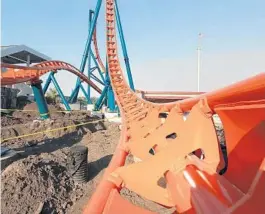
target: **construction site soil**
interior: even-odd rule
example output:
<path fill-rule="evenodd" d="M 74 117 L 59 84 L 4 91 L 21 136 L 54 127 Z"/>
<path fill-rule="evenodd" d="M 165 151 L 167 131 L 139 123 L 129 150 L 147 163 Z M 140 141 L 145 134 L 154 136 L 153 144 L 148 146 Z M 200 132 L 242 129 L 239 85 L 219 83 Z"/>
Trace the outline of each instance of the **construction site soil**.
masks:
<path fill-rule="evenodd" d="M 93 123 L 77 127 L 69 127 L 58 131 L 45 133 L 11 140 L 3 141 L 1 145 L 11 148 L 17 152 L 16 158 L 6 167 L 2 168 L 1 177 L 1 199 L 2 213 L 8 214 L 39 213 L 73 213 L 77 214 L 81 213 L 96 187 L 104 171 L 111 159 L 119 139 L 120 132 L 118 124 L 102 121 L 98 118 L 90 116 L 89 112 L 75 112 L 67 113 L 55 111 L 62 110 L 57 107 L 49 106 L 51 113 L 51 119 L 44 121 L 38 120 L 38 113 L 33 111 L 24 112 L 22 111 L 16 111 L 10 116 L 2 116 L 1 121 L 2 128 L 1 138 L 4 139 L 17 136 L 74 125 L 90 121 Z M 68 156 L 70 152 L 70 148 L 77 145 L 82 145 L 88 147 L 88 183 L 80 184 L 75 183 L 67 167 Z M 173 209 L 167 209 L 152 202 L 143 199 L 136 194 L 126 189 L 122 189 L 121 195 L 132 203 L 158 213 L 172 213 Z M 35 104 L 24 107 L 28 110 L 36 110 Z M 128 156 L 126 163 L 133 163 L 133 158 Z M 219 131 L 219 135 L 223 140 L 223 132 Z"/>

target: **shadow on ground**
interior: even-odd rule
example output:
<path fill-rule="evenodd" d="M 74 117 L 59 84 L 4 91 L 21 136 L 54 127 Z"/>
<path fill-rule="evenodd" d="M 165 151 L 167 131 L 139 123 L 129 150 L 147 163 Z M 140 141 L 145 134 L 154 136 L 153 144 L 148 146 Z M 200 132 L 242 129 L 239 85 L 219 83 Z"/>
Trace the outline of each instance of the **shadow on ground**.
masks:
<path fill-rule="evenodd" d="M 111 160 L 113 155 L 107 155 L 95 161 L 88 163 L 88 170 L 89 174 L 88 175 L 88 179 L 91 180 L 99 174 L 97 173 L 99 173 L 108 166 Z"/>

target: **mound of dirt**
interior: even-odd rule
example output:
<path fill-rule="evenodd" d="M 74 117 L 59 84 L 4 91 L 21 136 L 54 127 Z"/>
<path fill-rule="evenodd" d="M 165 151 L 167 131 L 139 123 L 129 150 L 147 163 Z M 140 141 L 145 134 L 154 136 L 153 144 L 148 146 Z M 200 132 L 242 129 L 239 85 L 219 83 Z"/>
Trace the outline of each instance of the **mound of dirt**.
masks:
<path fill-rule="evenodd" d="M 91 117 L 87 114 L 83 114 L 78 116 L 73 113 L 65 114 L 65 117 L 55 119 L 51 120 L 50 119 L 42 121 L 38 120 L 34 120 L 30 122 L 23 124 L 19 124 L 12 126 L 3 127 L 1 131 L 1 138 L 4 139 L 10 138 L 18 136 L 29 135 L 25 137 L 17 138 L 10 140 L 1 142 L 3 146 L 7 146 L 12 149 L 17 148 L 21 148 L 25 146 L 29 146 L 37 144 L 43 141 L 51 139 L 55 139 L 72 134 L 78 136 L 82 136 L 88 132 L 94 132 L 104 128 L 104 123 L 100 121 L 96 121 L 100 119 L 96 117 Z M 81 123 L 90 123 L 79 127 L 75 126 Z M 38 133 L 37 135 L 31 135 L 29 134 Z"/>
<path fill-rule="evenodd" d="M 22 124 L 23 123 L 23 119 L 19 118 L 15 118 L 9 115 L 1 115 L 1 127 L 10 126 L 18 124 Z"/>
<path fill-rule="evenodd" d="M 107 166 L 111 158 L 118 141 L 120 131 L 117 125 L 106 122 L 104 125 L 107 129 L 88 129 L 84 136 L 76 134 L 64 135 L 58 138 L 54 138 L 49 140 L 39 141 L 33 146 L 24 148 L 24 152 L 19 154 L 19 159 L 7 167 L 1 174 L 2 190 L 2 196 L 1 200 L 2 208 L 2 212 L 7 214 L 24 213 L 77 213 L 81 214 L 84 206 L 92 194 L 97 185 L 104 170 Z M 84 185 L 75 184 L 67 169 L 67 157 L 71 146 L 80 145 L 84 145 L 88 147 L 88 163 L 89 181 Z"/>
<path fill-rule="evenodd" d="M 65 213 L 67 209 L 73 204 L 71 197 L 77 197 L 78 191 L 72 191 L 76 188 L 72 180 L 70 179 L 64 164 L 66 161 L 66 151 L 62 150 L 55 155 L 45 153 L 38 156 L 31 156 L 25 159 L 16 162 L 8 167 L 2 174 L 2 210 L 5 213 L 35 213 L 38 209 L 42 209 L 42 213 L 52 213 L 53 210 L 57 213 Z"/>
<path fill-rule="evenodd" d="M 31 103 L 27 105 L 26 105 L 23 110 L 20 110 L 12 112 L 8 115 L 2 115 L 1 120 L 1 126 L 4 127 L 11 126 L 19 124 L 24 124 L 28 122 L 32 122 L 34 120 L 40 119 L 39 113 L 37 108 L 36 103 Z M 67 112 L 59 106 L 57 105 L 48 105 L 50 115 L 50 119 L 70 120 L 79 121 L 84 121 L 84 120 L 89 118 L 91 114 L 90 111 L 75 111 Z"/>
<path fill-rule="evenodd" d="M 38 111 L 38 108 L 36 103 L 34 102 L 29 104 L 28 104 L 25 106 L 24 106 L 23 110 Z M 57 105 L 48 104 L 48 107 L 50 111 L 54 111 L 58 110 L 56 111 L 64 110 L 64 109 L 60 107 L 60 106 L 56 104 Z"/>

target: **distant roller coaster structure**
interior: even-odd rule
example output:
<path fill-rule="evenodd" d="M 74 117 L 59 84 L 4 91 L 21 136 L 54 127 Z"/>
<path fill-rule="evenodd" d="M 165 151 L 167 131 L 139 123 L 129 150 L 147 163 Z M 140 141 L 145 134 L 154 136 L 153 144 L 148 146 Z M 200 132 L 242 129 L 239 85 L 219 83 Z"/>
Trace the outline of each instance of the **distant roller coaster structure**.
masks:
<path fill-rule="evenodd" d="M 76 102 L 80 89 L 85 97 L 88 104 L 92 104 L 91 99 L 91 89 L 95 90 L 100 95 L 94 106 L 94 110 L 100 110 L 105 103 L 111 113 L 117 111 L 117 106 L 115 102 L 113 91 L 110 82 L 108 68 L 108 64 L 104 65 L 100 55 L 97 40 L 97 33 L 96 26 L 99 12 L 102 4 L 102 0 L 98 1 L 94 11 L 89 9 L 89 27 L 88 36 L 81 62 L 80 68 L 78 69 L 68 63 L 60 61 L 47 61 L 30 67 L 26 67 L 11 65 L 4 63 L 2 63 L 1 81 L 2 85 L 14 84 L 29 81 L 34 84 L 31 85 L 33 89 L 34 95 L 39 107 L 41 116 L 45 118 L 48 114 L 47 105 L 43 96 L 47 91 L 52 82 L 67 111 L 71 109 L 70 104 Z M 65 70 L 75 74 L 77 78 L 75 86 L 72 91 L 71 95 L 68 100 L 56 79 L 56 74 L 58 70 Z M 132 90 L 134 90 L 134 86 L 125 40 L 123 32 L 119 12 L 116 17 L 122 49 L 124 59 L 126 67 L 129 83 Z M 39 77 L 44 74 L 50 72 L 47 79 L 42 89 L 41 89 Z M 87 83 L 87 88 L 85 89 L 82 83 Z M 11 72 L 6 73 L 4 69 L 9 69 Z M 87 68 L 87 73 L 85 73 L 85 68 Z M 116 10 L 118 11 L 118 6 L 116 6 Z M 91 66 L 93 62 L 95 66 Z M 37 68 L 37 71 L 33 70 Z M 94 50 L 92 47 L 93 44 Z"/>
<path fill-rule="evenodd" d="M 88 36 L 85 47 L 79 71 L 81 73 L 87 76 L 88 79 L 95 84 L 99 84 L 104 89 L 100 92 L 100 96 L 95 104 L 94 109 L 97 110 L 101 109 L 104 103 L 108 106 L 109 111 L 113 112 L 117 110 L 114 97 L 113 91 L 110 82 L 108 71 L 108 65 L 104 66 L 104 64 L 101 58 L 98 46 L 97 39 L 97 33 L 96 26 L 99 12 L 102 4 L 102 0 L 98 1 L 96 6 L 95 11 L 89 9 L 89 27 Z M 89 83 L 86 90 L 82 84 L 82 80 L 78 75 L 75 86 L 73 90 L 69 99 L 67 100 L 64 96 L 60 87 L 56 81 L 55 78 L 54 72 L 51 72 L 48 77 L 45 84 L 43 90 L 45 94 L 51 82 L 53 82 L 57 91 L 61 98 L 67 110 L 70 110 L 70 107 L 68 103 L 75 103 L 77 99 L 80 89 L 84 95 L 86 99 L 88 104 L 91 104 L 91 88 L 95 88 L 90 85 Z M 120 17 L 118 10 L 118 6 L 116 4 L 116 17 L 122 49 L 124 59 L 126 67 L 129 83 L 132 90 L 134 90 L 134 86 L 126 45 L 124 35 L 122 28 Z M 85 69 L 87 65 L 87 73 L 85 74 Z M 93 51 L 92 44 L 95 46 Z M 92 61 L 95 64 L 92 67 Z M 97 73 L 99 77 L 94 74 Z M 98 90 L 95 91 L 99 92 Z"/>
<path fill-rule="evenodd" d="M 47 79 L 42 89 L 42 93 L 46 93 L 52 82 L 65 107 L 69 112 L 71 109 L 70 104 L 77 102 L 77 99 L 80 89 L 86 99 L 87 104 L 92 104 L 91 99 L 91 89 L 95 90 L 100 95 L 95 104 L 94 105 L 94 110 L 100 110 L 104 104 L 105 104 L 110 112 L 117 112 L 118 109 L 115 100 L 113 90 L 111 84 L 109 75 L 108 62 L 104 65 L 98 46 L 97 37 L 97 30 L 96 26 L 98 17 L 102 3 L 102 0 L 98 0 L 96 5 L 95 10 L 89 10 L 89 25 L 88 36 L 79 69 L 65 62 L 57 61 L 50 61 L 33 66 L 44 69 L 46 74 L 50 68 L 51 69 Z M 162 102 L 171 100 L 172 101 L 189 97 L 200 94 L 202 93 L 162 92 L 160 94 L 139 90 L 135 90 L 126 44 L 122 27 L 118 6 L 119 5 L 115 4 L 115 18 L 116 22 L 122 49 L 122 52 L 126 68 L 126 72 L 130 88 L 144 97 L 153 101 L 157 99 L 161 100 Z M 59 64 L 64 66 L 60 68 L 60 70 L 66 68 L 72 70 L 77 77 L 75 85 L 69 98 L 65 96 L 59 84 L 56 79 L 56 73 Z M 12 84 L 23 81 L 23 77 L 22 79 L 10 80 L 3 80 L 1 84 Z M 44 102 L 46 101 L 41 98 L 42 102 L 35 100 L 43 106 L 39 106 L 40 109 L 46 109 Z M 82 84 L 83 82 L 87 83 L 87 89 Z M 6 67 L 15 68 L 14 66 L 10 66 L 4 64 Z M 45 111 L 40 114 L 44 115 L 48 113 Z M 29 71 L 31 69 L 25 68 L 25 71 Z M 35 85 L 37 77 L 31 77 L 35 79 Z M 17 67 L 17 69 L 22 69 L 22 67 Z M 167 93 L 167 97 L 163 96 Z M 87 67 L 87 72 L 84 71 Z M 92 66 L 93 62 L 95 66 Z M 27 79 L 28 82 L 30 79 Z"/>

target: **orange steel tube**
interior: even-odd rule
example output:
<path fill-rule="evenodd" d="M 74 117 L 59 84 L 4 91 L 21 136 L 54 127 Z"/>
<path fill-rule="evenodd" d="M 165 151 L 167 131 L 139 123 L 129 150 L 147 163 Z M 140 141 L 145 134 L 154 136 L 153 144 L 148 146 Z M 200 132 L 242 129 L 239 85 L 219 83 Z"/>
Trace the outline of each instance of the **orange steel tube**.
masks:
<path fill-rule="evenodd" d="M 95 90 L 99 93 L 101 93 L 101 89 L 86 76 L 83 74 L 76 68 L 68 63 L 60 61 L 45 61 L 31 67 L 20 66 L 18 65 L 13 65 L 5 63 L 1 63 L 1 67 L 3 70 L 3 68 L 7 69 L 5 72 L 1 72 L 1 84 L 3 85 L 7 85 L 25 82 L 30 81 L 37 79 L 48 72 L 55 72 L 59 70 L 66 70 L 74 74 L 79 77 L 83 81 L 87 83 Z"/>
<path fill-rule="evenodd" d="M 221 104 L 232 102 L 236 102 L 252 100 L 257 100 L 264 99 L 265 97 L 265 72 L 262 73 L 242 81 L 236 83 L 217 90 L 210 92 L 204 94 L 196 97 L 178 101 L 182 110 L 185 111 L 189 111 L 201 98 L 206 97 L 209 105 L 212 110 L 213 110 L 214 106 Z M 173 103 L 171 104 L 167 104 L 168 107 L 171 108 L 176 105 Z"/>
<path fill-rule="evenodd" d="M 111 192 L 115 188 L 119 188 L 119 182 L 114 184 L 109 179 L 116 179 L 109 175 L 117 168 L 124 165 L 127 154 L 124 148 L 128 148 L 125 143 L 127 139 L 127 134 L 137 136 L 141 139 L 141 133 L 148 133 L 147 129 L 152 128 L 152 124 L 156 121 L 158 112 L 166 111 L 170 110 L 178 105 L 181 111 L 190 111 L 194 105 L 205 97 L 212 112 L 217 105 L 233 103 L 245 101 L 252 101 L 265 99 L 265 73 L 263 73 L 215 91 L 199 95 L 196 97 L 183 100 L 172 103 L 160 104 L 156 104 L 142 100 L 132 91 L 130 89 L 123 75 L 118 56 L 116 35 L 115 30 L 115 20 L 114 7 L 115 1 L 111 0 L 106 0 L 106 19 L 107 55 L 111 84 L 113 88 L 116 100 L 119 106 L 121 113 L 123 127 L 119 144 L 109 165 L 105 172 L 103 177 L 99 185 L 95 191 L 88 204 L 85 208 L 84 213 L 91 214 L 102 214 Z M 134 176 L 143 176 L 141 172 L 140 174 Z M 132 183 L 136 181 L 131 180 Z M 141 121 L 137 120 L 141 118 Z"/>
<path fill-rule="evenodd" d="M 245 100 L 256 100 L 265 98 L 265 73 L 260 74 L 245 80 L 212 92 L 203 94 L 203 95 L 194 98 L 190 98 L 185 100 L 179 101 L 181 108 L 185 111 L 189 111 L 202 97 L 206 97 L 212 110 L 213 110 L 214 106 L 225 103 L 233 102 L 237 102 Z M 84 213 L 87 214 L 93 213 L 94 214 L 101 214 L 103 211 L 109 195 L 112 189 L 117 187 L 114 184 L 107 180 L 110 173 L 114 171 L 117 168 L 124 165 L 127 154 L 122 148 L 125 141 L 126 134 L 124 129 L 121 134 L 121 138 L 113 157 L 108 167 L 105 172 L 103 177 L 101 181 L 90 200 L 88 204 L 84 209 Z M 175 106 L 175 104 L 170 104 L 171 107 Z M 169 106 L 169 104 L 166 105 Z"/>
<path fill-rule="evenodd" d="M 151 94 L 149 95 L 156 94 L 161 95 L 165 94 L 172 95 L 180 95 L 178 94 L 185 95 L 200 95 L 206 93 L 204 92 L 197 92 L 181 91 L 148 91 L 140 90 L 136 90 L 136 93 L 143 93 L 148 95 Z"/>

